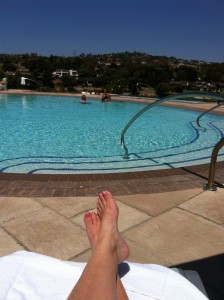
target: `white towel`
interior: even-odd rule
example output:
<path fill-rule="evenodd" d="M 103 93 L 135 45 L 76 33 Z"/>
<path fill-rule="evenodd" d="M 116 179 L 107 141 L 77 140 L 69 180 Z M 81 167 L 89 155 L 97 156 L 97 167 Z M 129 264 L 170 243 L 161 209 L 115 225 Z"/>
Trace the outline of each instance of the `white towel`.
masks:
<path fill-rule="evenodd" d="M 37 300 L 41 299 L 48 300 L 66 300 L 70 292 L 80 276 L 86 263 L 66 262 L 46 256 L 26 251 L 19 251 L 10 255 L 0 258 L 0 300 Z M 179 274 L 167 268 L 157 265 L 128 263 L 130 270 L 122 279 L 122 281 L 130 300 L 156 299 L 167 300 L 203 300 L 207 299 L 198 289 L 187 280 Z"/>

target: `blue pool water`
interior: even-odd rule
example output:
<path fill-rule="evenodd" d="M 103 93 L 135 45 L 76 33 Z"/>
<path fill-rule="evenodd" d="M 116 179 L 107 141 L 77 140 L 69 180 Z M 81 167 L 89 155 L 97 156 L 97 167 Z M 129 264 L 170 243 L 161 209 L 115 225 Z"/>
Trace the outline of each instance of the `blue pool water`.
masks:
<path fill-rule="evenodd" d="M 103 102 L 95 100 L 87 100 L 90 104 L 82 105 L 79 98 L 55 96 L 19 95 L 0 94 L 0 134 L 1 138 L 0 149 L 0 172 L 21 173 L 89 173 L 122 172 L 170 168 L 209 162 L 213 147 L 223 135 L 224 129 L 223 117 L 208 114 L 201 119 L 201 124 L 206 130 L 199 129 L 195 121 L 200 112 L 160 106 L 154 107 L 138 118 L 136 122 L 130 127 L 125 136 L 125 142 L 130 154 L 130 160 L 123 159 L 124 151 L 120 145 L 120 135 L 124 127 L 135 114 L 147 104 L 120 102 Z M 219 156 L 219 161 L 224 158 L 223 150 Z"/>

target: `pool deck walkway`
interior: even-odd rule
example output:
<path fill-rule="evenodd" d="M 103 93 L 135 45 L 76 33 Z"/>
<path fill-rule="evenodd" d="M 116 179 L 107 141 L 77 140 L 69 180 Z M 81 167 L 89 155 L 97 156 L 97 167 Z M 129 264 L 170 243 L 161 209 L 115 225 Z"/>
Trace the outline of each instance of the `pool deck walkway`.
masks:
<path fill-rule="evenodd" d="M 217 191 L 207 191 L 203 190 L 208 178 L 209 165 L 203 165 L 176 169 L 145 172 L 112 174 L 84 175 L 37 175 L 15 174 L 0 174 L 0 256 L 4 256 L 19 250 L 26 250 L 40 253 L 64 260 L 77 261 L 87 261 L 91 253 L 85 231 L 83 216 L 84 212 L 95 209 L 98 193 L 105 189 L 113 193 L 120 209 L 119 228 L 123 236 L 128 242 L 130 249 L 129 261 L 144 263 L 154 263 L 169 266 L 180 266 L 185 269 L 198 270 L 211 300 L 224 299 L 223 275 L 224 257 L 224 190 L 221 185 L 224 181 L 224 162 L 219 162 L 217 166 L 215 179 L 219 186 Z"/>
<path fill-rule="evenodd" d="M 144 263 L 154 263 L 169 266 L 179 266 L 185 269 L 192 269 L 198 271 L 204 283 L 210 299 L 216 300 L 223 299 L 224 293 L 223 283 L 224 247 L 224 189 L 220 187 L 215 191 L 206 191 L 202 188 L 207 182 L 208 169 L 206 165 L 189 168 L 154 172 L 147 172 L 148 176 L 135 177 L 134 174 L 121 174 L 116 178 L 99 178 L 76 180 L 71 177 L 50 176 L 37 179 L 26 177 L 10 179 L 10 174 L 0 174 L 0 256 L 4 256 L 19 250 L 26 250 L 44 254 L 64 260 L 77 261 L 87 261 L 90 255 L 90 250 L 84 227 L 83 216 L 84 212 L 95 209 L 97 200 L 97 194 L 104 189 L 110 190 L 115 196 L 120 209 L 119 228 L 129 245 L 131 252 L 129 261 Z M 219 162 L 215 180 L 222 184 L 224 175 L 224 164 Z M 8 175 L 8 179 L 1 178 Z"/>

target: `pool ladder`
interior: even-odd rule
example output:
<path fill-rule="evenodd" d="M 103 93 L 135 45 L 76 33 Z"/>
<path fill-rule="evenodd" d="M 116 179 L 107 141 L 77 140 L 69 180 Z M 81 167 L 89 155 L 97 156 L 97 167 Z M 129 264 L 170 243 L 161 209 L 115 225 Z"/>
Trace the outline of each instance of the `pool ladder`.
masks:
<path fill-rule="evenodd" d="M 193 93 L 185 93 L 167 96 L 151 103 L 138 112 L 127 124 L 122 131 L 121 136 L 121 146 L 125 149 L 125 153 L 123 157 L 125 159 L 129 159 L 129 154 L 127 146 L 125 144 L 125 134 L 126 132 L 129 128 L 135 121 L 140 116 L 145 112 L 153 107 L 170 100 L 180 100 L 188 98 L 194 98 L 198 97 L 214 99 L 215 100 L 220 101 L 222 102 L 211 109 L 207 111 L 208 112 L 222 105 L 224 105 L 224 96 L 218 93 L 200 92 L 195 92 Z M 206 112 L 198 116 L 197 123 L 200 127 L 199 120 Z"/>
<path fill-rule="evenodd" d="M 206 186 L 203 188 L 206 190 L 215 191 L 217 190 L 217 186 L 218 185 L 214 184 L 214 180 L 216 168 L 217 157 L 220 150 L 224 145 L 224 138 L 220 138 L 222 139 L 216 144 L 214 148 L 211 156 L 210 167 L 209 171 L 208 182 Z M 224 187 L 223 183 L 222 186 L 223 187 Z"/>
<path fill-rule="evenodd" d="M 165 97 L 158 100 L 150 104 L 138 112 L 128 123 L 124 128 L 121 134 L 121 144 L 125 151 L 124 159 L 129 159 L 129 155 L 127 145 L 126 147 L 124 137 L 126 132 L 136 119 L 146 111 L 157 105 L 158 105 L 163 102 L 171 100 L 178 100 L 185 99 L 188 97 L 194 97 L 194 98 L 199 96 L 205 98 L 209 98 L 214 99 L 218 101 L 218 104 L 206 111 L 199 115 L 196 121 L 198 127 L 202 127 L 199 122 L 202 116 L 203 116 L 209 112 L 219 107 L 224 105 L 224 96 L 220 94 L 216 93 L 195 92 L 197 93 L 186 93 L 175 95 Z M 221 138 L 221 139 L 215 146 L 212 153 L 211 157 L 209 173 L 208 182 L 204 189 L 214 191 L 218 188 L 216 184 L 214 184 L 214 180 L 216 168 L 217 157 L 220 150 L 224 145 L 224 138 Z M 224 185 L 221 186 L 224 187 Z"/>
<path fill-rule="evenodd" d="M 222 102 L 220 100 L 220 103 L 219 103 L 213 107 L 204 112 L 200 115 L 198 116 L 196 120 L 197 126 L 202 128 L 202 126 L 201 126 L 199 121 L 201 118 L 203 116 L 209 112 L 224 105 L 224 96 Z"/>
<path fill-rule="evenodd" d="M 212 153 L 211 158 L 209 171 L 208 182 L 204 188 L 204 190 L 215 191 L 217 190 L 217 184 L 214 183 L 214 180 L 216 168 L 217 157 L 220 150 L 224 145 L 224 138 L 221 138 L 220 140 L 215 146 Z M 200 115 L 198 117 L 196 121 L 197 125 L 202 128 L 202 127 L 199 122 L 200 118 L 209 112 L 219 107 L 224 105 L 223 101 L 222 101 L 215 106 L 204 112 Z M 223 183 L 220 187 L 224 187 Z M 204 129 L 206 130 L 205 127 Z"/>

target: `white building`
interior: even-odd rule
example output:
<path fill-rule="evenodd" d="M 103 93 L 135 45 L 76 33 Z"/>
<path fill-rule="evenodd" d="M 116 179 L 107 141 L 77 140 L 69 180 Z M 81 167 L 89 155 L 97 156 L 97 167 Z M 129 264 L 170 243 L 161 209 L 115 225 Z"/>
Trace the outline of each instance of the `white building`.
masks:
<path fill-rule="evenodd" d="M 68 76 L 75 77 L 77 80 L 79 76 L 79 75 L 77 71 L 72 69 L 68 70 L 58 69 L 56 71 L 52 73 L 53 77 L 59 76 L 58 77 Z"/>

